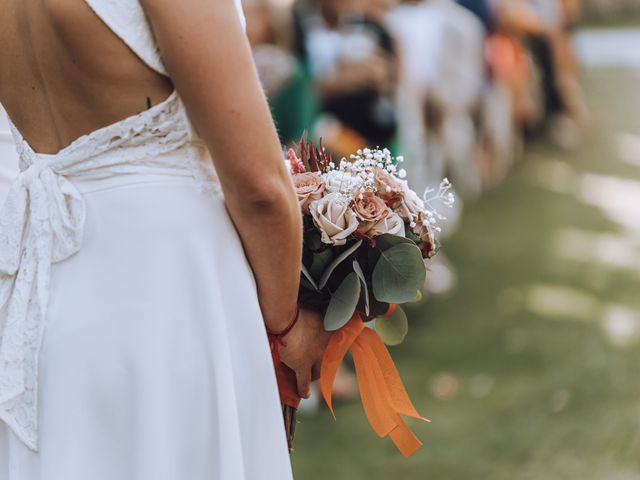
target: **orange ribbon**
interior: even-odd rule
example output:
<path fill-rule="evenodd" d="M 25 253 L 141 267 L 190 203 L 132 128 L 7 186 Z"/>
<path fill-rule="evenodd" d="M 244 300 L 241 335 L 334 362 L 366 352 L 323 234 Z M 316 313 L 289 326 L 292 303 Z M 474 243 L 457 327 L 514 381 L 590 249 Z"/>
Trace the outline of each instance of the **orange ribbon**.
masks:
<path fill-rule="evenodd" d="M 348 350 L 352 351 L 362 403 L 369 422 L 378 436 L 382 438 L 389 436 L 405 458 L 411 456 L 422 444 L 409 428 L 401 417 L 402 416 L 428 421 L 417 412 L 408 395 L 388 350 L 376 332 L 366 327 L 357 312 L 346 325 L 331 336 L 322 361 L 320 380 L 322 394 L 335 419 L 332 401 L 332 388 L 338 368 Z"/>

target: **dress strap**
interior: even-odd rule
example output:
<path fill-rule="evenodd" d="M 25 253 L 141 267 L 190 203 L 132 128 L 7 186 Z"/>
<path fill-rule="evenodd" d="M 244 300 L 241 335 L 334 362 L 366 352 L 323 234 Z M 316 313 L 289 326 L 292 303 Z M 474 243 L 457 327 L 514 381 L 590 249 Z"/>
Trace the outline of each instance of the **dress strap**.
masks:
<path fill-rule="evenodd" d="M 149 22 L 139 0 L 84 0 L 100 19 L 146 64 L 155 71 L 166 76 L 167 72 Z M 241 23 L 246 27 L 246 21 L 242 9 L 241 0 L 234 0 L 236 4 Z"/>
<path fill-rule="evenodd" d="M 167 72 L 163 62 L 151 28 L 142 6 L 138 0 L 85 0 L 98 17 L 147 65 L 156 72 L 166 76 Z"/>

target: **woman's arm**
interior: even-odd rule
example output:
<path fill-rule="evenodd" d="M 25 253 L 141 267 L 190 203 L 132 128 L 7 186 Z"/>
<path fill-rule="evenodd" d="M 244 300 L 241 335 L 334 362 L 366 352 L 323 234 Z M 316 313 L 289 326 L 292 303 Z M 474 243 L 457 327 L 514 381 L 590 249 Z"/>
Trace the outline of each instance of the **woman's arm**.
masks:
<path fill-rule="evenodd" d="M 285 167 L 277 134 L 253 64 L 249 46 L 233 0 L 142 0 L 143 5 L 152 25 L 168 71 L 197 129 L 209 148 L 222 185 L 228 210 L 240 236 L 257 281 L 259 298 L 266 325 L 270 330 L 279 331 L 287 326 L 295 312 L 299 282 L 301 254 L 301 218 L 289 175 Z"/>

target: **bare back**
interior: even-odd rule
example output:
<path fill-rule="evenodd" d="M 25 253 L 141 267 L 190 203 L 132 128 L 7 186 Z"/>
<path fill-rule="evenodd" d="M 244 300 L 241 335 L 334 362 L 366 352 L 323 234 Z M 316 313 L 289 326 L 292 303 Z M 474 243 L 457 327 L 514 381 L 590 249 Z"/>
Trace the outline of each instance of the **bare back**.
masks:
<path fill-rule="evenodd" d="M 35 151 L 42 153 L 56 153 L 79 137 L 146 109 L 165 99 L 173 89 L 170 80 L 147 67 L 95 14 L 84 0 L 4 0 L 0 12 L 0 46 L 0 101 L 17 127 Z"/>

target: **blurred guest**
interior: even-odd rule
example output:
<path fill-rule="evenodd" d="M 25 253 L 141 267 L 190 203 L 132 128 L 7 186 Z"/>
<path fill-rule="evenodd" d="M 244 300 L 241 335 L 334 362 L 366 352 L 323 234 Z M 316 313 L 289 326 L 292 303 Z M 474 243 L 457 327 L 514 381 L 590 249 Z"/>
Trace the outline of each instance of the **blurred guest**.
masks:
<path fill-rule="evenodd" d="M 474 13 L 482 22 L 487 32 L 493 31 L 495 24 L 495 13 L 492 8 L 491 1 L 489 0 L 457 0 L 457 3 Z"/>
<path fill-rule="evenodd" d="M 476 132 L 473 116 L 480 103 L 485 74 L 483 55 L 484 29 L 480 21 L 471 13 L 451 0 L 433 0 L 415 1 L 404 1 L 388 14 L 388 24 L 397 42 L 401 61 L 397 99 L 400 143 L 413 188 L 420 192 L 427 189 L 437 190 L 439 182 L 446 175 L 451 175 L 458 191 L 467 197 L 476 197 L 480 190 L 480 178 L 475 158 Z M 425 290 L 434 294 L 450 292 L 456 282 L 455 271 L 442 254 L 428 264 L 431 273 Z M 444 235 L 451 235 L 455 230 L 462 211 L 462 202 L 456 202 L 454 208 L 441 211 L 448 219 L 441 223 Z"/>
<path fill-rule="evenodd" d="M 485 75 L 483 45 L 486 32 L 477 17 L 452 0 L 426 0 L 422 1 L 405 1 L 389 13 L 388 21 L 392 32 L 398 42 L 401 60 L 400 79 L 397 94 L 400 142 L 415 190 L 423 190 L 425 186 L 435 188 L 445 175 L 451 175 L 459 193 L 468 198 L 475 198 L 480 192 L 480 177 L 475 159 L 476 137 L 474 114 L 480 104 Z"/>
<path fill-rule="evenodd" d="M 313 98 L 307 76 L 302 66 L 291 50 L 292 42 L 292 14 L 287 10 L 276 8 L 267 0 L 242 0 L 247 20 L 247 31 L 257 69 L 268 99 L 281 142 L 285 145 L 298 140 L 305 130 L 311 129 L 314 113 Z"/>
<path fill-rule="evenodd" d="M 478 149 L 477 156 L 483 188 L 495 186 L 503 179 L 514 159 L 521 143 L 519 131 L 520 117 L 529 114 L 529 104 L 525 105 L 519 100 L 526 97 L 519 92 L 528 84 L 528 70 L 524 48 L 514 40 L 496 31 L 496 12 L 494 6 L 495 2 L 491 0 L 457 0 L 458 4 L 475 14 L 484 26 L 487 36 L 485 43 L 485 53 L 486 73 L 480 108 L 476 117 L 478 136 Z"/>
<path fill-rule="evenodd" d="M 324 137 L 327 147 L 339 155 L 347 155 L 364 146 L 390 146 L 395 137 L 396 125 L 393 98 L 396 80 L 397 56 L 392 38 L 380 18 L 385 6 L 377 2 L 370 3 L 357 0 L 312 0 L 299 3 L 297 9 L 298 50 L 314 81 L 315 90 L 323 117 L 318 124 L 317 135 Z"/>
<path fill-rule="evenodd" d="M 587 120 L 588 114 L 579 80 L 579 67 L 572 37 L 573 31 L 580 21 L 582 0 L 560 0 L 562 20 L 560 29 L 555 37 L 554 43 L 556 60 L 558 67 L 558 87 L 563 98 L 565 107 L 573 120 L 577 122 L 579 126 L 583 126 Z"/>
<path fill-rule="evenodd" d="M 501 26 L 524 37 L 538 69 L 543 93 L 543 105 L 545 118 L 548 122 L 551 138 L 558 144 L 565 147 L 573 147 L 579 139 L 579 128 L 585 122 L 586 113 L 577 76 L 578 74 L 570 36 L 570 27 L 575 24 L 579 10 L 579 3 L 571 0 L 501 0 L 497 2 Z"/>

